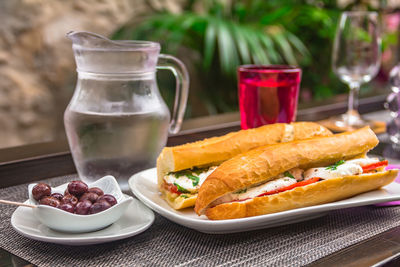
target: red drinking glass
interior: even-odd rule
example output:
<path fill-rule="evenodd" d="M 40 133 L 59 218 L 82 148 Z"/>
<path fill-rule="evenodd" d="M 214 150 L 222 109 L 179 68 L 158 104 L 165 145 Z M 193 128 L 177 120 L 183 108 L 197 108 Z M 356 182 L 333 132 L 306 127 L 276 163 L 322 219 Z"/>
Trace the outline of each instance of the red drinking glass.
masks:
<path fill-rule="evenodd" d="M 241 128 L 245 129 L 258 127 L 266 124 L 270 124 L 279 122 L 284 123 L 288 123 L 294 121 L 296 116 L 299 89 L 301 78 L 301 69 L 293 66 L 275 65 L 245 65 L 238 68 L 239 96 L 239 101 L 241 120 Z"/>

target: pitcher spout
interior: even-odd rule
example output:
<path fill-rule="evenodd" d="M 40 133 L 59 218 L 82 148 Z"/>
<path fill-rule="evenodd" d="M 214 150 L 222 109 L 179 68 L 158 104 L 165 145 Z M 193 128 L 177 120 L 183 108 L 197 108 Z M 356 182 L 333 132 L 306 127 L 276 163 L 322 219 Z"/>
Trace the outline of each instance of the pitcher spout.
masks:
<path fill-rule="evenodd" d="M 76 45 L 89 46 L 94 46 L 97 44 L 112 41 L 107 38 L 103 36 L 94 33 L 82 31 L 71 31 L 66 34 L 66 35 L 72 42 L 72 43 Z"/>

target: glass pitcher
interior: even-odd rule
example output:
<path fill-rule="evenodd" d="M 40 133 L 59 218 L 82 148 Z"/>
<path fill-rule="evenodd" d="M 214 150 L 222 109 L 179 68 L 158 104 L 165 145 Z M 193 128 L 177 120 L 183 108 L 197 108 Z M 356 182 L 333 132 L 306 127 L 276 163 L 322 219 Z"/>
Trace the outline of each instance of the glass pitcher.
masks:
<path fill-rule="evenodd" d="M 121 187 L 125 191 L 129 190 L 127 181 L 133 174 L 141 170 L 155 166 L 157 157 L 166 143 L 168 132 L 177 133 L 180 129 L 184 114 L 188 95 L 189 77 L 184 64 L 176 58 L 169 55 L 159 54 L 161 46 L 157 43 L 144 41 L 113 41 L 99 35 L 87 32 L 71 32 L 66 35 L 72 40 L 78 75 L 77 83 L 74 94 L 64 114 L 64 122 L 67 136 L 76 168 L 81 179 L 86 182 L 92 182 L 106 175 L 113 175 L 118 181 Z M 171 120 L 170 113 L 159 92 L 156 80 L 156 69 L 170 69 L 176 77 L 176 92 L 175 103 Z"/>

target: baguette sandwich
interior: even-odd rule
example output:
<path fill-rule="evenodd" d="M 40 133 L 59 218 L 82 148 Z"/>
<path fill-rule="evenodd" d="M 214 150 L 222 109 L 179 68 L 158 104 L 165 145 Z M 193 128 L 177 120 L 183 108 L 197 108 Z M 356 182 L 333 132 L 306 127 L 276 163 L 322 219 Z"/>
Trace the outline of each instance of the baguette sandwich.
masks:
<path fill-rule="evenodd" d="M 167 147 L 163 149 L 157 160 L 157 165 L 158 187 L 163 196 L 171 207 L 178 209 L 194 206 L 199 188 L 205 179 L 223 162 L 239 154 L 260 146 L 310 138 L 321 136 L 328 136 L 333 134 L 330 131 L 316 123 L 308 122 L 296 122 L 298 123 L 285 124 L 281 123 L 263 126 L 255 129 L 243 130 L 227 134 L 223 136 L 217 137 L 173 147 Z"/>
<path fill-rule="evenodd" d="M 355 131 L 330 136 L 260 147 L 237 156 L 221 164 L 204 182 L 199 190 L 194 212 L 200 215 L 204 214 L 210 219 L 215 220 L 230 219 L 261 215 L 336 201 L 343 199 L 365 192 L 377 189 L 390 183 L 396 178 L 399 170 L 384 170 L 389 161 L 366 157 L 366 153 L 378 144 L 378 139 L 370 128 L 366 127 Z"/>

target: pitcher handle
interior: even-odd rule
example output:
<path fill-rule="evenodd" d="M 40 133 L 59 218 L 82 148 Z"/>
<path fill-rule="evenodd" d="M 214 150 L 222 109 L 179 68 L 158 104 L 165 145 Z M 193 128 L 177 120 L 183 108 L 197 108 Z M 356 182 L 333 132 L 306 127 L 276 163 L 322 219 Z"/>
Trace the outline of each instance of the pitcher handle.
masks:
<path fill-rule="evenodd" d="M 157 67 L 159 69 L 167 69 L 171 71 L 174 75 L 176 79 L 176 89 L 174 105 L 169 130 L 170 133 L 175 134 L 179 132 L 183 119 L 186 107 L 188 95 L 189 85 L 189 77 L 188 72 L 185 66 L 182 61 L 177 58 L 170 55 L 160 54 Z"/>

